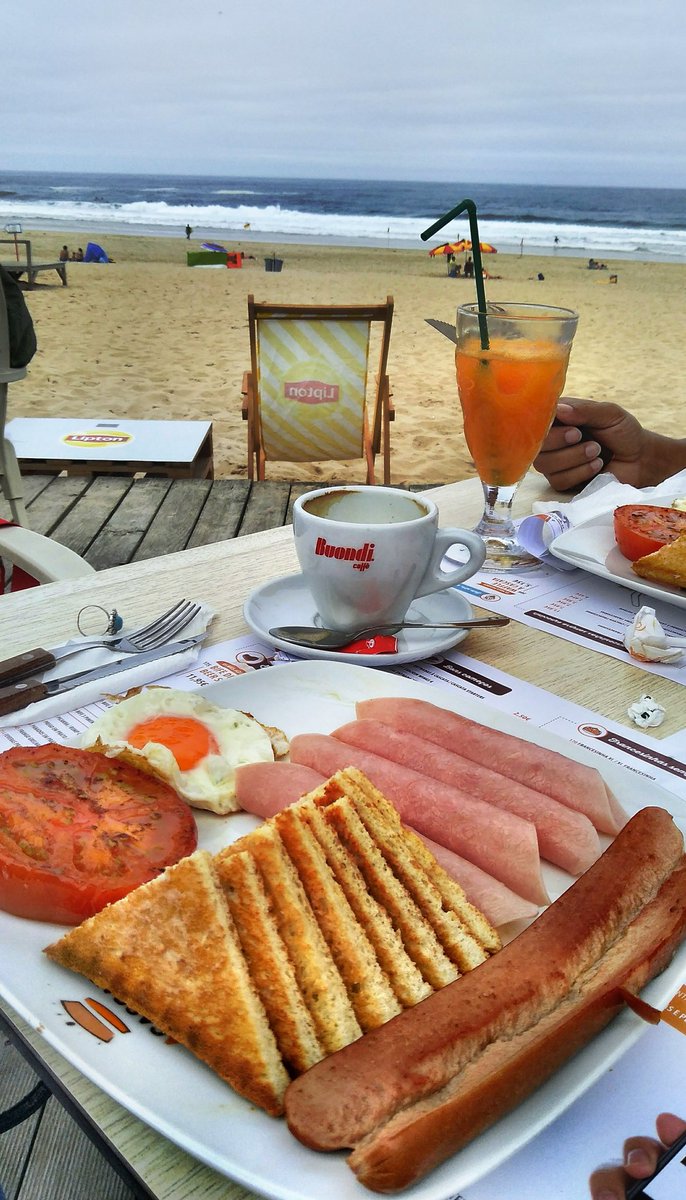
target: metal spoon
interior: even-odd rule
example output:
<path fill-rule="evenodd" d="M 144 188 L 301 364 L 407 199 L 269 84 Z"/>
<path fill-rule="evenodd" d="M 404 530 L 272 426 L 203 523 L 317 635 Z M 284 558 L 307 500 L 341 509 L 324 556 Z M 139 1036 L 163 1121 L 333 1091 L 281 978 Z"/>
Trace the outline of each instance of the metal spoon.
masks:
<path fill-rule="evenodd" d="M 451 622 L 421 622 L 405 621 L 353 631 L 339 631 L 309 626 L 287 626 L 270 628 L 269 633 L 272 637 L 308 647 L 333 650 L 344 647 L 352 641 L 369 638 L 382 634 L 394 634 L 405 628 L 434 629 L 469 629 L 477 627 L 502 626 L 509 624 L 509 617 L 493 617 L 468 619 Z"/>

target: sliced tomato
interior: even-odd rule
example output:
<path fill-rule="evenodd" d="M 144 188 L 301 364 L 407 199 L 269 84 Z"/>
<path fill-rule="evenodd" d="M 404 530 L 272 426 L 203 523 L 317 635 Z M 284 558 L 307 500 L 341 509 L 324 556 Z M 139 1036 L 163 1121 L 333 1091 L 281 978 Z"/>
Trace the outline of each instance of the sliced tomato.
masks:
<path fill-rule="evenodd" d="M 197 831 L 192 811 L 167 784 L 127 764 L 90 751 L 50 744 L 12 749 L 0 755 L 0 908 L 17 915 L 63 924 L 76 924 L 156 876 L 168 865 L 193 852 L 197 845 Z"/>
<path fill-rule="evenodd" d="M 674 508 L 645 505 L 625 505 L 617 508 L 614 513 L 614 526 L 615 538 L 622 554 L 632 562 L 659 549 L 664 545 L 675 540 L 680 534 L 686 532 L 686 512 Z"/>

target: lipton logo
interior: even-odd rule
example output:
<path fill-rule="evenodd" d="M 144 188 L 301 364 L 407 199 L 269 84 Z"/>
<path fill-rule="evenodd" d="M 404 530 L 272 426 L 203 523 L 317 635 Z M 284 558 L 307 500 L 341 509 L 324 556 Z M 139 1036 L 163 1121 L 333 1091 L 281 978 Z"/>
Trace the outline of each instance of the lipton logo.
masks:
<path fill-rule="evenodd" d="M 133 440 L 133 435 L 127 432 L 115 433 L 85 432 L 68 434 L 61 439 L 64 444 L 76 446 L 83 448 L 104 448 L 109 446 L 126 444 Z"/>
<path fill-rule="evenodd" d="M 335 403 L 339 401 L 339 385 L 315 380 L 303 380 L 301 381 L 284 381 L 284 394 L 285 398 L 308 404 Z"/>
<path fill-rule="evenodd" d="M 374 558 L 375 543 L 366 542 L 361 546 L 339 546 L 330 544 L 324 537 L 320 536 L 316 539 L 315 552 L 316 556 L 335 559 L 341 561 L 352 562 L 354 570 L 367 571 Z"/>

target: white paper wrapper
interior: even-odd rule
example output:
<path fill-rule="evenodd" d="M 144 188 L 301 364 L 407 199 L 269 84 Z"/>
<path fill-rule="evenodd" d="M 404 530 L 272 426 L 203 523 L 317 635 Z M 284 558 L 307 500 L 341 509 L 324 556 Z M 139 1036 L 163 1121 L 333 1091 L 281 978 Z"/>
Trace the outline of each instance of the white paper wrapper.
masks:
<path fill-rule="evenodd" d="M 570 528 L 570 523 L 565 514 L 557 510 L 544 513 L 534 514 L 521 520 L 517 530 L 517 537 L 519 544 L 543 564 L 562 571 L 571 571 L 577 569 L 574 564 L 569 564 L 557 558 L 548 549 L 555 539 Z"/>
<path fill-rule="evenodd" d="M 115 694 L 161 679 L 167 674 L 180 672 L 195 664 L 203 647 L 199 644 L 186 652 L 156 659 L 138 667 L 122 671 L 46 699 L 0 718 L 0 728 L 35 722 L 73 710 L 98 700 L 104 693 Z M 56 667 L 40 676 L 45 680 L 67 676 L 81 670 L 86 671 L 124 657 L 124 652 L 105 648 L 96 648 L 72 656 L 58 663 Z M 213 610 L 203 604 L 199 615 L 172 641 L 178 641 L 206 633 L 215 615 Z M 79 638 L 72 639 L 74 645 L 78 644 Z"/>

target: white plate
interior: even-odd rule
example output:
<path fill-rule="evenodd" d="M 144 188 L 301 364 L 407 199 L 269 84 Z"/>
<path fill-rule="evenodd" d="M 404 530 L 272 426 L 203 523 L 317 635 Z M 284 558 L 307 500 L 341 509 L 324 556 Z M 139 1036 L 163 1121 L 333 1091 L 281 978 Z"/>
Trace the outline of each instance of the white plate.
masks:
<path fill-rule="evenodd" d="M 615 541 L 613 525 L 613 511 L 596 516 L 562 533 L 551 544 L 549 549 L 552 554 L 564 561 L 598 576 L 657 600 L 686 608 L 686 590 L 656 583 L 639 577 L 632 569 L 630 562 L 621 553 Z"/>
<path fill-rule="evenodd" d="M 1 976 L 0 991 L 4 998 L 70 1062 L 117 1101 L 190 1154 L 248 1188 L 276 1200 L 369 1200 L 370 1193 L 357 1183 L 342 1154 L 318 1154 L 304 1148 L 289 1133 L 284 1121 L 272 1119 L 248 1104 L 181 1046 L 171 1045 L 93 985 L 48 961 L 40 950 L 63 933 L 63 929 L 0 914 Z M 348 663 L 296 662 L 253 672 L 204 689 L 203 694 L 219 704 L 248 710 L 263 722 L 280 726 L 289 736 L 306 731 L 328 732 L 353 717 L 356 699 L 386 695 L 417 696 L 551 747 L 581 761 L 598 764 L 585 750 L 458 693 Z M 485 1134 L 402 1195 L 407 1200 L 446 1200 L 469 1187 L 547 1126 L 610 1067 L 615 1060 L 639 1038 L 646 1026 L 633 1013 L 627 1011 L 538 1091 Z M 686 831 L 686 805 L 621 768 L 601 764 L 600 770 L 629 812 L 654 803 L 672 811 L 681 829 Z M 132 1031 L 105 1044 L 72 1023 L 61 1005 L 63 1000 L 83 1000 L 91 996 L 117 1011 Z M 222 819 L 197 812 L 201 845 L 214 851 L 259 823 L 245 814 Z M 661 1009 L 674 996 L 686 973 L 686 950 L 681 948 L 666 971 L 643 991 L 647 1000 Z M 545 868 L 545 878 L 553 896 L 570 882 L 568 875 Z"/>
<path fill-rule="evenodd" d="M 339 651 L 302 647 L 269 634 L 270 628 L 287 625 L 321 625 L 313 599 L 300 573 L 275 579 L 253 590 L 244 604 L 244 617 L 253 632 L 272 645 L 298 657 L 349 663 L 356 660 L 360 665 L 375 667 L 390 667 L 424 659 L 443 652 L 463 641 L 469 630 L 426 630 L 407 629 L 398 633 L 398 651 L 394 653 L 355 655 Z M 474 617 L 473 611 L 464 597 L 455 589 L 446 589 L 414 601 L 407 612 L 407 620 L 428 622 L 457 621 Z"/>

